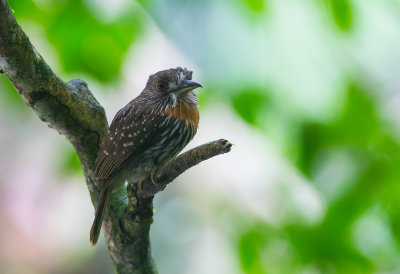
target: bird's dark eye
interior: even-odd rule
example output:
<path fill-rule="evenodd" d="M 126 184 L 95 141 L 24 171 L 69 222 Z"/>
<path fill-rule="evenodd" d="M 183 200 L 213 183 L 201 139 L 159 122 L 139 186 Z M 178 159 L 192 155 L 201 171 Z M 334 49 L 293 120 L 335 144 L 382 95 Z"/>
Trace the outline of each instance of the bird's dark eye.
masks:
<path fill-rule="evenodd" d="M 161 92 L 166 90 L 167 86 L 166 82 L 164 81 L 159 81 L 157 84 L 157 90 Z"/>

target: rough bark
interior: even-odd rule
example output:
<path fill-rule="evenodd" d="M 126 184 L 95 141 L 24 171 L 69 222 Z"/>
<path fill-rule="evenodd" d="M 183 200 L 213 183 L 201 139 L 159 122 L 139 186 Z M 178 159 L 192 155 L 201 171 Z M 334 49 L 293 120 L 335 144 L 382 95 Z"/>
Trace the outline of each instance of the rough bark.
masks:
<path fill-rule="evenodd" d="M 27 36 L 17 23 L 13 14 L 5 0 L 0 0 L 0 72 L 5 74 L 25 101 L 36 113 L 40 119 L 66 137 L 73 145 L 79 157 L 93 204 L 97 205 L 98 193 L 93 172 L 96 157 L 99 146 L 108 129 L 108 125 L 104 110 L 92 94 L 84 81 L 74 80 L 66 83 L 56 76 L 30 42 Z M 225 140 L 218 140 L 200 146 L 182 154 L 164 168 L 154 184 L 149 178 L 139 185 L 133 185 L 129 184 L 118 189 L 111 196 L 109 209 L 106 214 L 103 227 L 110 255 L 116 267 L 118 273 L 157 273 L 151 254 L 149 232 L 153 215 L 153 198 L 156 193 L 162 190 L 178 176 L 186 170 L 197 164 L 214 156 L 230 151 L 231 144 Z"/>

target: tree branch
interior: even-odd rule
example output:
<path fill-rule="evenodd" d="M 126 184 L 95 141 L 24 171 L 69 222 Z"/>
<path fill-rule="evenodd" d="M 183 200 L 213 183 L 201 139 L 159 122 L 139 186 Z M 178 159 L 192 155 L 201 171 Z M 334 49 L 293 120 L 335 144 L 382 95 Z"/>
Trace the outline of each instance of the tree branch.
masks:
<path fill-rule="evenodd" d="M 28 105 L 35 111 L 39 118 L 63 135 L 72 143 L 80 159 L 93 204 L 97 204 L 99 194 L 95 183 L 94 170 L 94 164 L 100 144 L 108 129 L 108 124 L 103 107 L 99 104 L 88 88 L 87 84 L 80 80 L 75 80 L 65 83 L 55 75 L 31 43 L 18 24 L 6 1 L 0 0 L 0 72 L 5 74 Z M 156 181 L 152 182 L 149 178 L 139 185 L 129 184 L 126 188 L 122 186 L 111 194 L 109 207 L 103 223 L 104 231 L 109 251 L 118 273 L 156 273 L 155 265 L 152 260 L 149 235 L 150 226 L 152 222 L 153 210 L 153 198 L 156 193 L 162 190 L 178 176 L 188 169 L 201 162 L 217 155 L 230 151 L 231 144 L 225 140 L 218 140 L 195 148 L 179 156 L 165 167 Z"/>
<path fill-rule="evenodd" d="M 149 235 L 150 226 L 152 222 L 153 212 L 153 198 L 156 193 L 162 190 L 177 177 L 188 169 L 210 158 L 230 151 L 232 144 L 225 140 L 221 139 L 216 141 L 201 145 L 180 155 L 173 161 L 163 168 L 160 175 L 154 184 L 149 176 L 140 186 L 131 184 L 127 186 L 128 205 L 124 213 L 117 213 L 115 203 L 120 203 L 123 197 L 118 198 L 111 202 L 111 210 L 114 221 L 106 219 L 104 229 L 105 227 L 109 251 L 113 259 L 119 273 L 156 273 L 155 266 L 152 262 Z M 132 258 L 127 264 L 126 257 L 127 251 Z M 121 226 L 115 228 L 118 219 Z M 111 230 L 118 231 L 118 233 L 112 233 Z"/>
<path fill-rule="evenodd" d="M 154 196 L 157 192 L 161 191 L 170 183 L 177 177 L 183 173 L 188 169 L 212 157 L 229 152 L 231 150 L 232 144 L 226 140 L 221 139 L 211 142 L 207 143 L 192 149 L 180 155 L 174 160 L 165 166 L 161 172 L 161 175 L 157 177 L 156 181 L 154 182 L 151 181 L 150 177 L 146 179 L 147 183 L 142 186 L 141 193 L 142 197 L 147 197 Z"/>
<path fill-rule="evenodd" d="M 64 82 L 56 76 L 30 42 L 28 38 L 17 23 L 14 16 L 5 0 L 0 0 L 0 66 L 13 85 L 28 105 L 35 110 L 40 119 L 66 137 L 73 145 L 80 159 L 92 197 L 96 197 L 95 192 L 95 179 L 92 172 L 99 145 L 107 131 L 108 125 L 104 110 L 96 100 L 89 90 L 85 82 L 78 80 L 74 80 L 68 83 Z"/>

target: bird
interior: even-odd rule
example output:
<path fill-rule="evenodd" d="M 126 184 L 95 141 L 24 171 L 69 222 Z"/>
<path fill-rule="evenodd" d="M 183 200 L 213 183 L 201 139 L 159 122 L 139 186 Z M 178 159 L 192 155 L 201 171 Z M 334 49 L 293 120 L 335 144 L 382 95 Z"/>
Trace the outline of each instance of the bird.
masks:
<path fill-rule="evenodd" d="M 169 162 L 174 159 L 196 134 L 199 122 L 199 115 L 197 98 L 193 90 L 203 86 L 191 80 L 193 72 L 180 67 L 160 71 L 150 75 L 143 91 L 123 108 L 118 111 L 113 120 L 106 135 L 101 143 L 95 163 L 94 173 L 96 178 L 96 184 L 100 192 L 99 201 L 95 211 L 95 218 L 90 231 L 90 241 L 93 246 L 97 243 L 100 232 L 105 211 L 107 207 L 111 192 L 127 181 L 131 183 L 139 183 L 150 176 L 151 180 L 154 182 L 161 169 Z"/>

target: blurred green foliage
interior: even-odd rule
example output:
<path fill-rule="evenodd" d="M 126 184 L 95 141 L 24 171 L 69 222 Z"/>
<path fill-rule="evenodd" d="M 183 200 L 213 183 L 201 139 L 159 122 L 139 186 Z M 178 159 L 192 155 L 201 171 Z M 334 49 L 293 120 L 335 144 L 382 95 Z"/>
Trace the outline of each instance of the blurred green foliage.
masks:
<path fill-rule="evenodd" d="M 60 149 L 60 155 L 62 155 L 58 158 L 61 160 L 58 164 L 58 170 L 61 175 L 66 176 L 70 176 L 74 174 L 81 176 L 83 175 L 83 172 L 79 158 L 76 153 L 74 149 L 70 144 L 66 144 L 63 148 Z"/>
<path fill-rule="evenodd" d="M 350 0 L 326 0 L 332 13 L 332 15 L 337 26 L 340 30 L 347 31 L 351 29 L 353 18 L 352 10 Z"/>
<path fill-rule="evenodd" d="M 345 149 L 360 153 L 365 153 L 362 157 L 371 155 L 371 149 L 375 142 L 380 142 L 379 138 L 384 138 L 379 128 L 378 118 L 374 106 L 374 100 L 366 96 L 370 93 L 362 89 L 359 85 L 353 84 L 349 84 L 347 92 L 347 99 L 343 108 L 343 113 L 339 115 L 337 119 L 328 125 L 321 124 L 305 123 L 301 131 L 300 146 L 301 150 L 298 165 L 306 176 L 310 176 L 312 165 L 318 158 L 318 153 L 328 149 Z"/>
<path fill-rule="evenodd" d="M 43 2 L 41 6 L 32 0 L 10 0 L 8 2 L 23 29 L 34 23 L 44 30 L 49 43 L 55 48 L 59 58 L 54 61 L 60 63 L 65 74 L 85 74 L 104 84 L 117 81 L 120 76 L 125 56 L 130 48 L 142 33 L 143 12 L 133 5 L 129 5 L 112 20 L 100 17 L 87 1 L 77 0 Z M 5 76 L 0 78 L 0 87 L 4 92 L 0 93 L 1 106 L 25 114 L 28 110 L 21 111 L 24 107 L 23 101 Z M 49 58 L 45 53 L 41 53 L 45 60 Z"/>
<path fill-rule="evenodd" d="M 0 75 L 0 107 L 4 108 L 5 109 L 10 113 L 18 117 L 27 113 L 27 109 L 26 111 L 21 111 L 21 109 L 25 108 L 25 104 L 23 100 L 19 94 L 12 85 L 10 81 L 6 77 L 1 74 Z"/>
<path fill-rule="evenodd" d="M 237 113 L 247 122 L 252 125 L 256 125 L 258 121 L 257 120 L 263 113 L 265 109 L 269 108 L 267 94 L 260 90 L 255 89 L 253 90 L 249 89 L 238 93 L 238 94 L 233 96 L 232 100 L 232 104 Z"/>
<path fill-rule="evenodd" d="M 139 10 L 131 6 L 123 11 L 117 18 L 111 21 L 96 15 L 93 9 L 89 9 L 90 5 L 81 0 L 55 1 L 45 8 L 40 8 L 31 0 L 20 0 L 16 1 L 9 1 L 10 6 L 14 9 L 17 19 L 31 19 L 44 28 L 49 41 L 56 49 L 59 56 L 59 60 L 66 73 L 86 73 L 98 81 L 103 83 L 107 83 L 118 79 L 124 59 L 128 49 L 141 33 L 143 17 Z"/>
<path fill-rule="evenodd" d="M 263 0 L 243 0 L 244 2 L 252 11 L 257 12 L 262 12 L 264 10 L 265 6 L 265 1 Z"/>
<path fill-rule="evenodd" d="M 322 218 L 318 222 L 306 225 L 293 222 L 277 227 L 265 221 L 250 221 L 245 229 L 239 228 L 233 233 L 234 251 L 244 273 L 299 273 L 306 269 L 319 273 L 353 273 L 390 272 L 399 268 L 400 226 L 400 184 L 400 145 L 394 134 L 396 128 L 383 117 L 379 93 L 369 82 L 367 77 L 352 77 L 363 70 L 363 66 L 356 64 L 356 74 L 347 67 L 340 72 L 346 75 L 343 85 L 347 88 L 336 92 L 344 95 L 331 98 L 339 101 L 343 99 L 343 104 L 332 112 L 329 119 L 321 119 L 300 113 L 292 114 L 299 109 L 296 100 L 287 96 L 281 101 L 276 99 L 280 93 L 285 94 L 282 85 L 275 85 L 274 89 L 264 88 L 267 76 L 260 80 L 253 76 L 260 72 L 259 66 L 274 60 L 270 55 L 268 60 L 259 57 L 260 63 L 243 64 L 255 49 L 248 46 L 266 41 L 259 39 L 248 43 L 247 28 L 240 29 L 240 23 L 246 16 L 241 17 L 243 4 L 249 9 L 262 16 L 279 1 L 241 0 L 228 2 L 237 8 L 234 14 L 224 17 L 220 9 L 211 13 L 210 5 L 223 6 L 229 1 L 177 1 L 141 0 L 144 9 L 188 59 L 199 62 L 206 79 L 211 78 L 215 81 L 200 94 L 200 103 L 204 105 L 219 100 L 231 106 L 242 120 L 258 129 L 267 136 L 274 124 L 291 143 L 282 142 L 280 149 L 294 152 L 286 160 L 292 163 L 319 193 L 324 200 L 326 208 Z M 128 49 L 140 36 L 146 22 L 141 10 L 134 8 L 125 9 L 115 20 L 103 20 L 82 0 L 55 1 L 43 8 L 31 0 L 9 1 L 19 20 L 30 19 L 44 28 L 48 41 L 56 50 L 64 73 L 84 73 L 101 83 L 117 82 Z M 327 44 L 339 50 L 343 44 L 335 35 L 335 28 L 351 36 L 358 14 L 354 8 L 356 0 L 324 0 L 315 2 L 325 8 L 312 10 L 319 13 L 331 23 L 323 32 L 332 32 Z M 365 220 L 372 220 L 388 233 L 393 242 L 375 246 L 357 230 Z M 340 177 L 342 171 L 334 164 L 338 154 L 350 170 L 351 176 L 344 177 L 342 185 L 333 185 L 328 191 L 316 183 L 318 175 L 328 169 L 332 177 Z M 61 164 L 65 173 L 73 173 L 80 170 L 80 164 L 73 150 L 69 148 L 62 153 L 64 160 Z M 0 95 L 4 105 L 23 106 L 22 101 L 16 92 L 4 91 Z M 293 81 L 285 74 L 289 70 L 283 66 L 273 66 L 272 71 L 284 75 L 279 81 Z M 266 35 L 271 23 L 269 16 L 257 30 Z M 274 251 L 274 245 L 284 245 L 286 251 L 277 258 Z M 287 45 L 283 42 L 278 47 L 290 46 L 290 53 L 304 50 L 296 44 Z M 0 85 L 2 90 L 11 88 L 10 84 L 1 76 Z M 322 76 L 317 66 L 313 71 L 315 80 Z M 227 67 L 226 61 L 240 59 L 233 67 Z M 282 21 L 291 21 L 290 16 L 284 11 Z M 385 214 L 372 214 L 375 208 L 381 209 Z M 368 250 L 359 245 L 357 241 L 365 242 Z M 291 35 L 297 34 L 298 29 L 289 29 Z M 264 50 L 274 42 L 267 40 Z M 313 37 L 300 33 L 301 39 Z M 339 55 L 351 59 L 342 50 Z M 237 72 L 233 77 L 229 73 L 236 68 Z M 200 63 L 204 60 L 211 60 L 212 64 Z M 325 183 L 334 184 L 328 176 Z M 227 56 L 225 60 L 219 55 L 226 52 Z M 316 53 L 309 61 L 320 57 Z M 231 87 L 241 83 L 241 89 Z M 251 73 L 245 74 L 249 68 L 254 68 Z M 218 68 L 210 72 L 204 68 Z M 243 59 L 238 58 L 237 53 L 244 55 Z M 278 33 L 274 38 L 279 39 L 282 33 Z M 336 56 L 334 51 L 326 54 Z"/>
<path fill-rule="evenodd" d="M 249 231 L 240 236 L 238 247 L 241 265 L 243 269 L 246 273 L 266 273 L 263 268 L 264 264 L 262 255 L 264 247 L 267 245 L 268 233 L 270 231 L 263 226 L 256 226 L 254 229 Z"/>
<path fill-rule="evenodd" d="M 252 230 L 245 232 L 239 236 L 239 256 L 243 269 L 247 273 L 269 273 L 268 268 L 260 258 L 261 254 L 260 247 L 268 244 L 267 239 L 275 237 L 290 241 L 297 259 L 290 269 L 295 269 L 299 265 L 311 265 L 321 273 L 371 273 L 379 269 L 389 270 L 380 264 L 375 265 L 374 261 L 382 261 L 388 255 L 379 247 L 370 254 L 366 254 L 354 245 L 354 227 L 357 221 L 363 218 L 366 213 L 377 204 L 386 210 L 389 214 L 387 221 L 382 224 L 389 233 L 393 233 L 398 245 L 400 234 L 399 217 L 400 211 L 400 204 L 398 200 L 400 193 L 399 179 L 400 175 L 400 144 L 392 138 L 386 130 L 387 126 L 385 121 L 376 111 L 376 99 L 374 93 L 367 89 L 360 83 L 350 82 L 346 92 L 347 98 L 341 112 L 336 119 L 324 124 L 305 123 L 302 128 L 302 133 L 299 139 L 300 152 L 297 164 L 300 170 L 312 181 L 322 162 L 327 161 L 333 156 L 333 151 L 346 151 L 352 158 L 359 170 L 358 176 L 348 183 L 349 189 L 328 205 L 327 211 L 321 222 L 313 226 L 293 225 L 287 225 L 280 230 L 265 224 L 265 228 L 260 230 L 259 226 L 255 226 Z M 285 236 L 278 236 L 278 231 L 285 231 Z"/>

